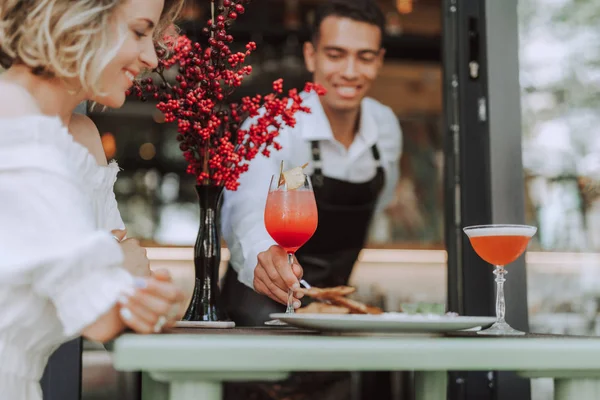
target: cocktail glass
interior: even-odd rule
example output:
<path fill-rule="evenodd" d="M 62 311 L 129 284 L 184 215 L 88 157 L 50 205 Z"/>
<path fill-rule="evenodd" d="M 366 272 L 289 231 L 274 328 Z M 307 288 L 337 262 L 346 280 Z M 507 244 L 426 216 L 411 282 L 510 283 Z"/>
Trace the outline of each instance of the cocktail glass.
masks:
<path fill-rule="evenodd" d="M 536 227 L 524 225 L 509 225 L 493 224 L 491 225 L 481 225 L 465 227 L 463 230 L 468 237 L 475 252 L 485 261 L 495 266 L 494 273 L 496 277 L 496 321 L 490 328 L 477 332 L 482 335 L 523 335 L 526 333 L 513 329 L 505 320 L 505 305 L 504 286 L 506 271 L 504 267 L 515 260 L 523 254 L 531 238 L 537 231 Z"/>
<path fill-rule="evenodd" d="M 287 252 L 290 268 L 292 267 L 295 252 L 310 239 L 316 230 L 318 222 L 317 208 L 310 178 L 304 173 L 304 184 L 298 188 L 289 189 L 286 183 L 280 184 L 279 173 L 272 176 L 264 214 L 265 226 L 272 239 Z M 288 297 L 286 313 L 294 313 L 293 300 L 293 292 L 290 288 L 288 292 Z"/>

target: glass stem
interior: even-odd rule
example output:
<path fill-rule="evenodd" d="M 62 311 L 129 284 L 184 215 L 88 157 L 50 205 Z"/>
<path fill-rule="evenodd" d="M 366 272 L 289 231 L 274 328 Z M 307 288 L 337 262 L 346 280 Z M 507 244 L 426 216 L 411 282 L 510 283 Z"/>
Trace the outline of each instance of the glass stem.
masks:
<path fill-rule="evenodd" d="M 286 313 L 291 314 L 295 312 L 293 304 L 294 294 L 293 290 L 289 289 L 288 288 L 288 293 L 287 304 Z M 293 266 L 294 257 L 293 253 L 288 253 L 288 263 L 290 266 L 291 269 Z"/>
<path fill-rule="evenodd" d="M 505 312 L 506 308 L 504 292 L 504 283 L 506 280 L 504 276 L 507 272 L 502 265 L 496 265 L 493 273 L 496 276 L 495 281 L 497 285 L 496 300 L 496 316 L 497 318 L 496 323 L 505 323 Z"/>

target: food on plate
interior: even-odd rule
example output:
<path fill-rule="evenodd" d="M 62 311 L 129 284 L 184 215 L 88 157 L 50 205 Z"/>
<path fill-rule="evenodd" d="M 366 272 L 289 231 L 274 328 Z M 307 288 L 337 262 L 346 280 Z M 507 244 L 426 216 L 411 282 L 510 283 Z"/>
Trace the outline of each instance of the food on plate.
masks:
<path fill-rule="evenodd" d="M 304 308 L 300 308 L 297 312 L 304 313 L 343 314 L 382 314 L 384 311 L 377 307 L 367 305 L 361 302 L 345 297 L 346 296 L 355 292 L 355 288 L 348 286 L 339 286 L 330 288 L 319 288 L 313 287 L 309 289 L 299 288 L 296 291 L 321 302 L 315 302 Z M 335 312 L 336 308 L 340 311 Z"/>
<path fill-rule="evenodd" d="M 315 314 L 347 314 L 351 312 L 348 308 L 340 306 L 318 302 L 313 302 L 307 306 L 296 310 L 296 313 Z"/>
<path fill-rule="evenodd" d="M 322 288 L 312 287 L 308 289 L 301 288 L 296 291 L 312 298 L 319 299 L 325 299 L 329 298 L 333 296 L 346 296 L 355 292 L 357 290 L 353 287 L 347 286 L 336 286 L 338 287 L 326 288 Z"/>

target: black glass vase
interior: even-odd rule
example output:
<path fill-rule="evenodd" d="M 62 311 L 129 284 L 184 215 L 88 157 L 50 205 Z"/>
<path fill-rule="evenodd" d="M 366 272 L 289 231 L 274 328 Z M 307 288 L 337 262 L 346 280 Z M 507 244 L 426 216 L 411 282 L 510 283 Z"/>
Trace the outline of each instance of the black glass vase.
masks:
<path fill-rule="evenodd" d="M 194 249 L 195 281 L 194 289 L 191 301 L 183 318 L 184 321 L 230 321 L 221 303 L 220 292 L 218 284 L 221 258 L 221 239 L 219 223 L 223 187 L 211 185 L 197 185 L 196 190 L 198 197 L 200 213 L 199 229 Z"/>

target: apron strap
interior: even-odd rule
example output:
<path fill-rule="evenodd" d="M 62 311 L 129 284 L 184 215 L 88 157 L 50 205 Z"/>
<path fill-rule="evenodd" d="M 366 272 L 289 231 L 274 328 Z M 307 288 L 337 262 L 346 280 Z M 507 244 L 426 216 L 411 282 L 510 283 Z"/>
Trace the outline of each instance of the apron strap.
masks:
<path fill-rule="evenodd" d="M 380 153 L 375 143 L 371 148 L 372 153 L 376 164 L 377 173 L 385 177 L 385 171 L 382 164 L 380 157 Z M 383 186 L 380 187 L 378 194 L 380 195 L 383 190 Z"/>
<path fill-rule="evenodd" d="M 319 142 L 317 141 L 311 141 L 311 148 L 312 158 L 314 170 L 313 175 L 311 178 L 314 186 L 322 186 L 324 181 L 322 171 L 322 165 L 320 149 Z"/>
<path fill-rule="evenodd" d="M 371 150 L 374 160 L 376 161 L 376 165 L 378 169 L 382 168 L 382 166 L 380 158 L 380 153 L 378 149 L 376 144 L 373 144 L 372 148 L 371 146 Z"/>
<path fill-rule="evenodd" d="M 322 176 L 322 165 L 319 141 L 311 141 L 311 147 L 312 159 L 314 167 L 314 172 L 315 176 Z M 381 161 L 380 153 L 378 149 L 376 144 L 372 144 L 371 151 L 374 159 L 376 163 L 377 168 L 382 168 Z"/>
<path fill-rule="evenodd" d="M 322 166 L 320 149 L 319 142 L 317 141 L 311 141 L 311 148 L 312 158 L 314 170 L 316 174 L 322 174 Z"/>

